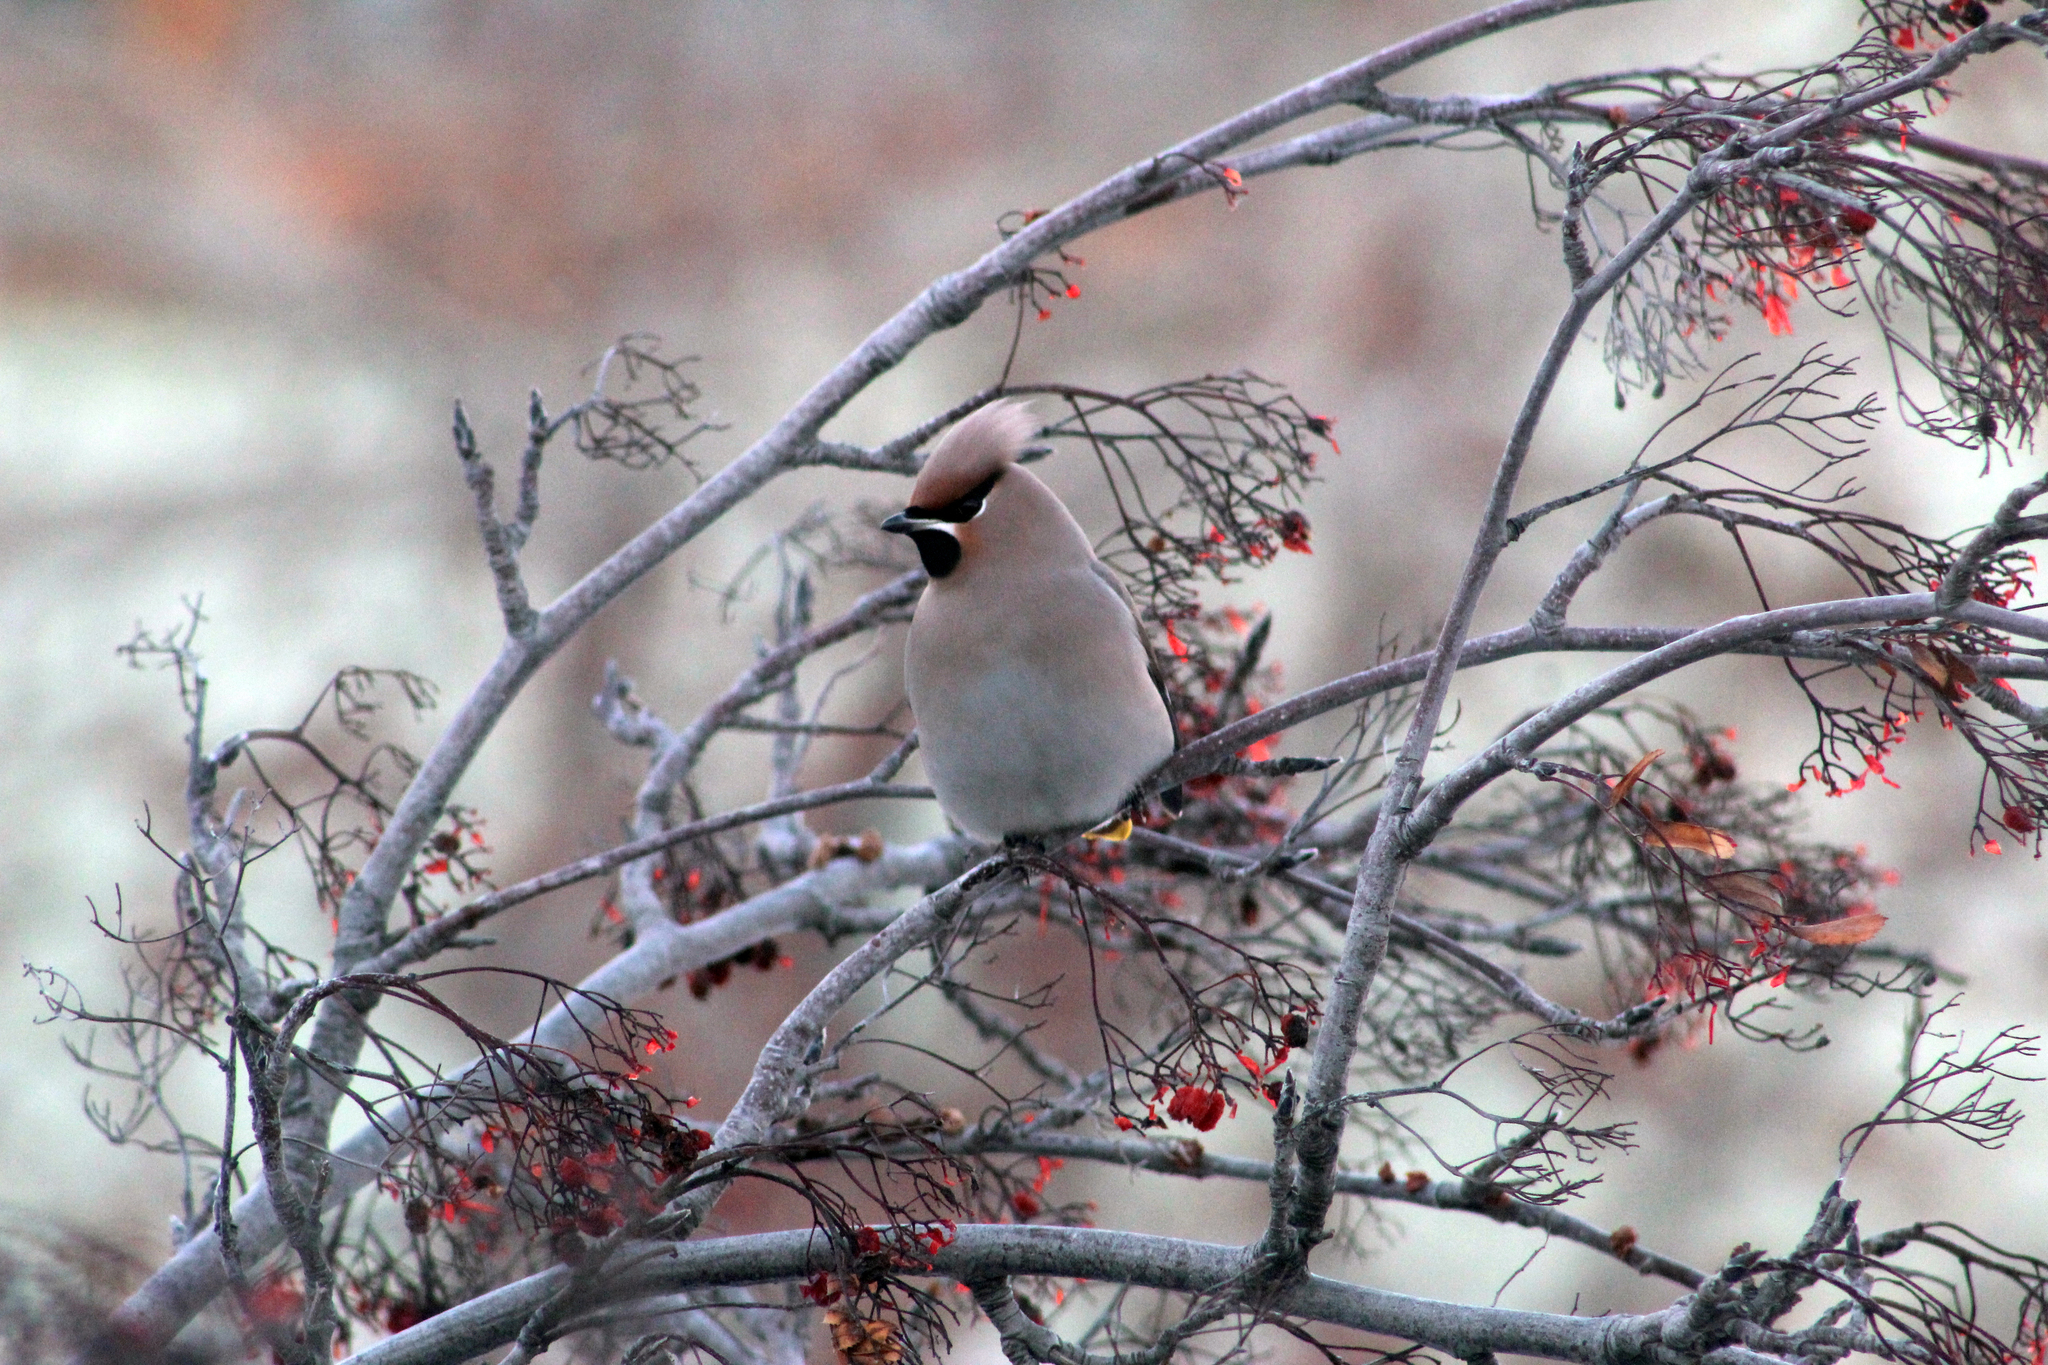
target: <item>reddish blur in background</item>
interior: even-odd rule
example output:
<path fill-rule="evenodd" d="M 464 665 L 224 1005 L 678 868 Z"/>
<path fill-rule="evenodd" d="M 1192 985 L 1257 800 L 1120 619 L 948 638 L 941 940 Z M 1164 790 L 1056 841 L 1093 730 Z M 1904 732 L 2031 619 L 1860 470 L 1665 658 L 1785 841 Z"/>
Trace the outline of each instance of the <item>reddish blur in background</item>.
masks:
<path fill-rule="evenodd" d="M 88 927 L 86 900 L 166 923 L 170 867 L 136 829 L 149 819 L 179 847 L 180 722 L 169 678 L 127 670 L 113 648 L 203 594 L 213 734 L 290 721 L 343 664 L 408 667 L 460 697 L 493 654 L 499 624 L 446 427 L 459 395 L 500 466 L 517 450 L 528 386 L 565 403 L 614 337 L 648 331 L 686 354 L 723 431 L 690 448 L 707 467 L 729 458 L 917 288 L 986 250 L 1005 211 L 1049 207 L 1154 148 L 1469 5 L 738 5 L 13 0 L 0 6 L 0 595 L 5 951 L 110 994 L 118 955 Z M 1234 211 L 1214 196 L 1159 210 L 1079 243 L 1081 297 L 1024 326 L 1017 376 L 1116 389 L 1244 366 L 1293 387 L 1343 442 L 1309 504 L 1315 547 L 1236 587 L 1229 600 L 1271 607 L 1290 690 L 1366 664 L 1383 634 L 1415 639 L 1440 615 L 1505 427 L 1564 294 L 1556 240 L 1533 227 L 1519 158 L 1402 151 L 1256 183 Z M 587 708 L 608 657 L 671 719 L 684 718 L 750 657 L 771 594 L 757 593 L 724 620 L 716 591 L 764 537 L 811 508 L 900 501 L 900 481 L 816 471 L 786 478 L 614 604 L 528 688 L 457 795 L 483 811 L 502 882 L 612 843 L 640 772 Z M 1615 1113 L 1641 1117 L 1641 1148 L 1614 1163 L 1581 1211 L 1698 1264 L 1742 1241 L 1788 1246 L 1833 1170 L 1837 1133 L 1880 1101 L 1897 1075 L 1898 1010 L 1846 1003 L 1826 1012 L 1835 1046 L 1803 1057 L 1721 1041 L 1618 1066 Z M 1817 829 L 1901 870 L 1889 935 L 1934 949 L 1968 975 L 1967 1025 L 2048 1024 L 2048 927 L 2032 862 L 1966 858 L 1975 774 L 1940 734 L 1915 734 L 1890 768 L 1901 786 L 1805 803 Z M 81 1083 L 25 981 L 0 990 L 0 1189 L 22 1227 L 90 1232 L 153 1264 L 182 1180 L 175 1161 L 107 1148 L 79 1112 Z M 1847 44 L 1856 5 L 1661 1 L 1529 28 L 1417 69 L 1398 83 L 1411 92 L 1500 91 L 1631 64 L 1793 65 Z M 1869 1227 L 1950 1214 L 2038 1250 L 2048 1142 L 2031 1127 L 2003 1154 L 1913 1135 L 1876 1141 L 1856 1179 Z M 692 487 L 682 468 L 634 474 L 567 454 L 550 465 L 527 572 L 549 597 Z M 1644 536 L 1582 601 L 1580 620 L 1689 622 L 1748 607 L 1745 583 L 1715 542 L 1676 529 Z M 807 942 L 793 970 L 657 1002 L 687 1041 L 673 1082 L 723 1109 L 767 1028 L 825 959 Z M 1541 1239 L 1467 1219 L 1405 1215 L 1349 1273 L 1410 1291 L 1487 1302 Z M 1013 315 L 995 304 L 874 387 L 827 434 L 866 442 L 891 436 L 994 379 Z M 1550 494 L 1615 467 L 1678 398 L 1616 410 L 1590 344 L 1554 404 L 1527 491 Z M 1665 690 L 1733 726 L 1745 775 L 1788 778 L 1804 745 L 1799 706 L 1770 666 L 1726 662 Z M 1097 1198 L 1103 1223 L 1232 1239 L 1255 1232 L 1259 1191 L 1068 1171 L 1061 1198 Z M 2003 485 L 1978 482 L 1973 460 L 1888 427 L 1871 459 L 1872 506 L 1946 531 L 1980 518 Z M 1967 70 L 1937 131 L 2037 152 L 2048 102 L 2038 56 L 2014 49 Z M 1589 1312 L 1650 1306 L 1668 1294 L 1572 1247 L 1552 1248 L 1504 1291 L 1502 1304 Z M 602 959 L 587 887 L 508 916 L 488 957 L 576 977 Z M 1568 659 L 1472 678 L 1457 745 L 1596 665 Z M 255 912 L 277 937 L 317 956 L 327 930 L 284 854 L 252 881 Z M 1569 543 L 1560 534 L 1519 545 L 1487 599 L 1482 630 L 1521 618 Z M 701 773 L 710 802 L 759 796 L 764 745 L 724 738 Z M 936 814 L 905 807 L 820 814 L 817 828 L 932 833 Z M 838 711 L 871 720 L 895 701 L 894 640 Z M 1108 514 L 1085 463 L 1041 466 L 1098 531 Z M 1792 356 L 1821 330 L 1797 313 L 1789 340 L 1746 321 L 1725 346 Z M 480 985 L 463 998 L 487 1025 L 512 1029 L 532 1001 Z M 195 1066 L 178 1094 L 203 1129 L 216 1123 L 218 1077 Z M 872 754 L 819 750 L 806 781 L 851 776 Z M 446 712 L 390 720 L 392 738 L 424 751 Z M 1242 1118 L 1211 1135 L 1226 1150 L 1265 1151 L 1261 1124 Z M 1597 980 L 1567 963 L 1553 986 L 1592 1008 Z M 737 1200 L 728 1227 L 783 1215 Z M 961 1358 L 996 1359 L 989 1341 L 966 1337 Z"/>

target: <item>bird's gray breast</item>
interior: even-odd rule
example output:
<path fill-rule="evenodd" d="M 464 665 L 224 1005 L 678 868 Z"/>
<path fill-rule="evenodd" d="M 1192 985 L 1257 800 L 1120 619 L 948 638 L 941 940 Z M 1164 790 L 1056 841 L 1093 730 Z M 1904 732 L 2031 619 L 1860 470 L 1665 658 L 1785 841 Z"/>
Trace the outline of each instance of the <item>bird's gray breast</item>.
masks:
<path fill-rule="evenodd" d="M 935 583 L 918 605 L 906 652 L 906 684 L 920 734 L 924 764 L 944 809 L 962 827 L 983 839 L 1067 827 L 1108 818 L 1143 776 L 1173 752 L 1173 726 L 1151 680 L 1136 623 L 1114 590 L 1083 565 L 1030 582 L 1012 582 L 1001 595 L 954 593 Z"/>

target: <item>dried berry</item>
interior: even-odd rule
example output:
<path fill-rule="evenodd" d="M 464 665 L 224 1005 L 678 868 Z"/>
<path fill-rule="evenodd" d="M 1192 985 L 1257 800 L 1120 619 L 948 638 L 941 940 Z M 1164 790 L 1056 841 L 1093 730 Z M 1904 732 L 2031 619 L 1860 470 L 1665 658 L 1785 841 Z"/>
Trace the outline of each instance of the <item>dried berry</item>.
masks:
<path fill-rule="evenodd" d="M 1282 1021 L 1282 1040 L 1288 1048 L 1301 1048 L 1307 1046 L 1310 1039 L 1310 1026 L 1306 1017 L 1297 1011 L 1288 1013 Z"/>

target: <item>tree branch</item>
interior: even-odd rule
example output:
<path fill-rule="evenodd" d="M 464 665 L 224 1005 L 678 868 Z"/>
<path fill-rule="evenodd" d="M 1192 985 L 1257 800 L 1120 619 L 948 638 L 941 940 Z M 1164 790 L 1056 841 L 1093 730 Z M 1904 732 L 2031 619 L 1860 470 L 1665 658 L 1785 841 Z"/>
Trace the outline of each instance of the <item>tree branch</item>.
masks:
<path fill-rule="evenodd" d="M 1340 1171 L 1335 1178 L 1338 1193 L 1432 1209 L 1474 1213 L 1498 1222 L 1540 1230 L 1619 1260 L 1645 1275 L 1654 1275 L 1688 1288 L 1697 1287 L 1705 1278 L 1701 1271 L 1630 1242 L 1617 1241 L 1615 1234 L 1553 1207 L 1524 1201 L 1506 1190 L 1455 1180 L 1413 1184 L 1405 1178 L 1387 1180 L 1376 1174 Z M 1213 1153 L 1191 1139 L 1096 1138 L 1066 1133 L 1005 1128 L 986 1134 L 971 1133 L 940 1142 L 944 1150 L 961 1154 L 1010 1153 L 1107 1162 L 1161 1174 L 1198 1179 L 1214 1176 L 1266 1184 L 1272 1177 L 1273 1163 Z"/>
<path fill-rule="evenodd" d="M 1654 1359 L 1665 1325 L 1678 1320 L 1679 1308 L 1637 1316 L 1584 1317 L 1482 1307 L 1418 1298 L 1317 1276 L 1306 1276 L 1262 1305 L 1263 1315 L 1284 1315 L 1392 1336 L 1471 1360 L 1491 1351 L 1598 1365 L 1635 1365 Z M 1040 1276 L 1109 1282 L 1198 1295 L 1230 1295 L 1241 1282 L 1247 1263 L 1242 1248 L 1120 1231 L 1061 1227 L 973 1224 L 959 1226 L 956 1240 L 933 1254 L 927 1274 L 968 1283 L 999 1277 Z M 606 1300 L 621 1301 L 711 1286 L 789 1281 L 840 1268 L 841 1254 L 826 1235 L 812 1229 L 717 1238 L 674 1246 L 623 1271 L 603 1289 Z M 558 1267 L 467 1302 L 351 1357 L 357 1365 L 440 1365 L 487 1351 L 510 1340 L 521 1322 L 569 1277 Z"/>

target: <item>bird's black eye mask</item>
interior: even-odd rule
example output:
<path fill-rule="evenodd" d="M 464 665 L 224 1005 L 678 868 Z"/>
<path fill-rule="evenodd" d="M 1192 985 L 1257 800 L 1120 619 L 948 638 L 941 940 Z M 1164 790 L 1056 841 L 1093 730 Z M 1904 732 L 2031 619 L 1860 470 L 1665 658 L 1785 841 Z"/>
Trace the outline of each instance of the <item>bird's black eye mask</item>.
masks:
<path fill-rule="evenodd" d="M 909 535 L 916 546 L 924 569 L 934 579 L 944 578 L 956 568 L 961 558 L 961 547 L 955 533 L 945 527 L 949 524 L 958 525 L 971 520 L 983 511 L 987 496 L 1001 476 L 1000 469 L 967 493 L 938 508 L 929 509 L 914 505 L 882 522 L 881 530 Z"/>
<path fill-rule="evenodd" d="M 968 493 L 936 509 L 927 509 L 914 505 L 906 508 L 902 514 L 905 519 L 915 522 L 947 522 L 957 524 L 971 520 L 983 510 L 988 495 L 1001 476 L 1000 470 L 984 480 Z"/>

